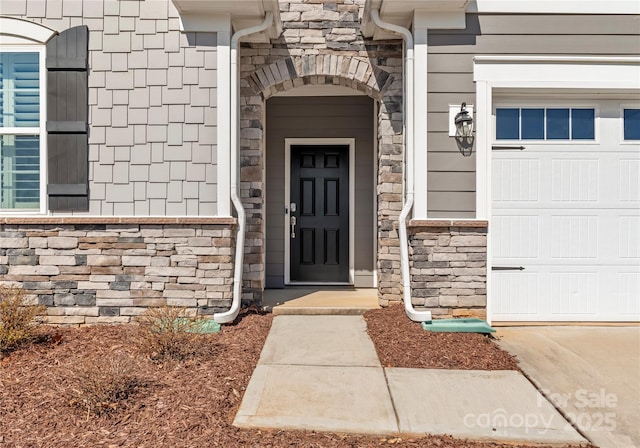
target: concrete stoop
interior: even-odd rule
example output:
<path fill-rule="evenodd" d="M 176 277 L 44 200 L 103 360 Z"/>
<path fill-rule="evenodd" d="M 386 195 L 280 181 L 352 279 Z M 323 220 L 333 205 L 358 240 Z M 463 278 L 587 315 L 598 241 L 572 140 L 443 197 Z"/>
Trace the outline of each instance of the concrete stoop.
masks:
<path fill-rule="evenodd" d="M 283 290 L 264 290 L 263 306 L 275 315 L 361 315 L 371 309 L 379 308 L 377 293 L 377 289 L 372 288 L 344 289 L 339 288 L 329 289 L 305 288 L 292 288 Z"/>
<path fill-rule="evenodd" d="M 372 343 L 366 332 L 366 324 L 361 316 L 276 316 L 258 365 L 250 381 L 233 424 L 242 427 L 260 427 L 372 434 L 447 434 L 461 438 L 552 444 L 583 443 L 587 442 L 531 384 L 523 375 L 514 371 L 468 371 L 421 369 L 385 368 L 381 366 Z"/>

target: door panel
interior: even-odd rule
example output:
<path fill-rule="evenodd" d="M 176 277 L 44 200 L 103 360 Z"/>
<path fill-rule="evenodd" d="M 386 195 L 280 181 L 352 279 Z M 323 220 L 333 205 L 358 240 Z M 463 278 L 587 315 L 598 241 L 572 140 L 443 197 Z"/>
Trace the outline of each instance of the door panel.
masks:
<path fill-rule="evenodd" d="M 524 141 L 524 151 L 493 151 L 492 156 L 492 204 L 491 247 L 493 267 L 511 267 L 515 269 L 493 271 L 490 296 L 492 318 L 497 321 L 638 321 L 640 317 L 639 283 L 640 273 L 640 213 L 636 165 L 640 167 L 640 145 L 630 142 L 620 144 L 620 103 L 603 101 L 599 106 L 598 139 L 581 141 Z"/>
<path fill-rule="evenodd" d="M 290 279 L 294 282 L 349 282 L 349 147 L 345 145 L 292 145 L 291 150 L 291 168 L 290 201 L 296 204 L 295 211 L 291 211 L 291 217 L 296 219 L 296 226 L 290 226 Z"/>

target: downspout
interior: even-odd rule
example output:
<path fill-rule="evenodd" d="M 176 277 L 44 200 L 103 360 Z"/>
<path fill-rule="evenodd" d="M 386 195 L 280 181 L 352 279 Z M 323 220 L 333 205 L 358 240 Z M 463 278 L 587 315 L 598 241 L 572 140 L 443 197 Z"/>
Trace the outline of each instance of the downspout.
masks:
<path fill-rule="evenodd" d="M 255 26 L 239 30 L 232 35 L 230 46 L 231 69 L 230 92 L 230 139 L 231 149 L 230 154 L 231 176 L 230 197 L 237 214 L 238 226 L 234 267 L 233 295 L 231 308 L 227 312 L 213 314 L 214 321 L 221 324 L 233 322 L 237 316 L 240 310 L 242 294 L 242 280 L 244 257 L 244 245 L 246 225 L 246 214 L 239 194 L 240 174 L 239 153 L 240 149 L 239 140 L 239 89 L 238 50 L 239 42 L 243 37 L 266 30 L 273 24 L 273 12 L 267 12 L 262 23 Z"/>
<path fill-rule="evenodd" d="M 405 201 L 398 220 L 400 244 L 401 268 L 403 287 L 403 300 L 406 314 L 412 321 L 421 322 L 432 321 L 431 311 L 417 311 L 413 306 L 411 298 L 411 281 L 409 265 L 408 242 L 406 220 L 413 206 L 414 200 L 414 91 L 414 46 L 412 32 L 408 29 L 391 23 L 383 22 L 380 18 L 378 10 L 372 9 L 371 16 L 373 23 L 379 28 L 400 35 L 404 39 L 406 50 L 404 75 L 403 79 L 405 84 L 403 99 L 404 99 L 405 157 L 405 169 L 406 173 L 405 188 Z"/>

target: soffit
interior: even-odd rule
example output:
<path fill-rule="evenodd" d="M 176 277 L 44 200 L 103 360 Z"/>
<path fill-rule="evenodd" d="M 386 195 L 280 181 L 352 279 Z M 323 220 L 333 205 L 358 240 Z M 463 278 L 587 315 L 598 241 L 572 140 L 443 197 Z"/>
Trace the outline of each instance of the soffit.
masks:
<path fill-rule="evenodd" d="M 362 23 L 362 29 L 365 36 L 372 37 L 377 40 L 384 39 L 398 39 L 398 36 L 376 28 L 371 21 L 370 14 L 372 10 L 378 10 L 381 18 L 384 22 L 388 22 L 397 25 L 410 28 L 413 22 L 415 12 L 419 11 L 427 13 L 447 13 L 458 12 L 464 15 L 470 0 L 366 0 L 365 7 Z"/>
<path fill-rule="evenodd" d="M 232 32 L 262 23 L 267 12 L 273 13 L 275 23 L 264 32 L 244 38 L 244 42 L 268 42 L 269 39 L 278 37 L 282 31 L 282 23 L 280 17 L 278 0 L 172 0 L 181 17 L 184 31 L 206 31 L 202 29 L 189 29 L 193 26 L 201 28 L 208 18 L 212 18 L 210 22 L 214 24 L 222 18 L 227 17 L 231 20 Z M 210 31 L 216 31 L 215 27 Z"/>

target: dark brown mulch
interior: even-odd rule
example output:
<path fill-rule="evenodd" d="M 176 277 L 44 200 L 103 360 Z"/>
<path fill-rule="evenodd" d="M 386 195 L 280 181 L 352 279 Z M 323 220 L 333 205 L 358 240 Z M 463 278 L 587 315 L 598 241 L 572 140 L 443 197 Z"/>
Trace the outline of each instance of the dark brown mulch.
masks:
<path fill-rule="evenodd" d="M 409 321 L 402 305 L 393 305 L 386 308 L 371 310 L 365 314 L 368 334 L 373 341 L 382 365 L 388 367 L 421 368 L 473 370 L 519 370 L 517 360 L 497 346 L 493 337 L 472 333 L 435 333 L 423 330 L 420 324 Z"/>
<path fill-rule="evenodd" d="M 249 313 L 242 316 L 236 324 L 223 327 L 221 334 L 205 336 L 203 343 L 215 344 L 216 348 L 209 355 L 180 362 L 156 363 L 138 354 L 130 342 L 135 338 L 135 329 L 127 326 L 106 326 L 76 329 L 49 330 L 59 332 L 59 337 L 15 351 L 0 360 L 0 447 L 231 447 L 378 447 L 383 446 L 459 448 L 526 447 L 522 445 L 471 442 L 444 436 L 431 436 L 416 439 L 374 436 L 364 436 L 294 431 L 237 429 L 231 425 L 271 324 L 271 316 Z M 127 401 L 109 414 L 95 417 L 68 405 L 69 389 L 74 382 L 69 378 L 75 364 L 110 356 L 129 357 L 142 386 Z M 392 315 L 392 311 L 376 317 L 377 321 Z M 391 319 L 386 328 L 399 324 Z"/>

